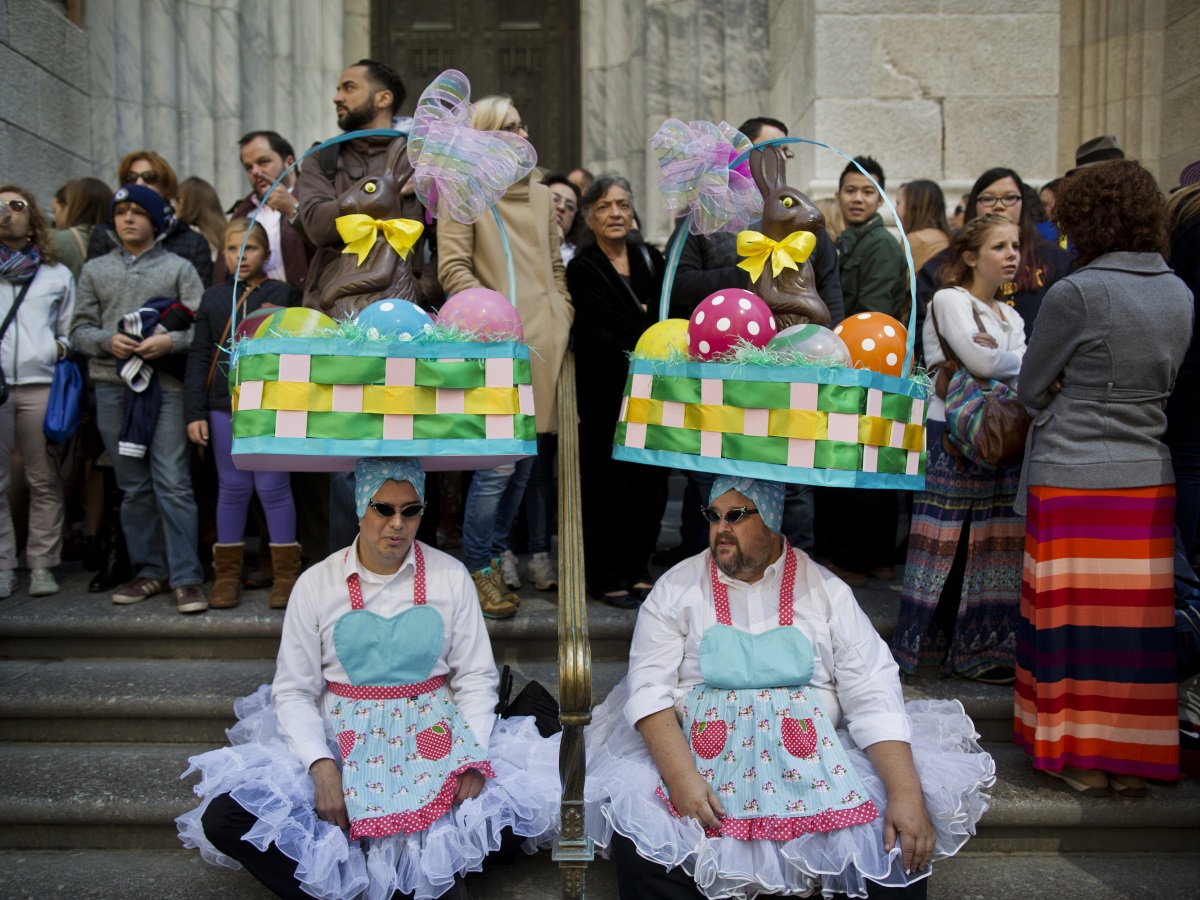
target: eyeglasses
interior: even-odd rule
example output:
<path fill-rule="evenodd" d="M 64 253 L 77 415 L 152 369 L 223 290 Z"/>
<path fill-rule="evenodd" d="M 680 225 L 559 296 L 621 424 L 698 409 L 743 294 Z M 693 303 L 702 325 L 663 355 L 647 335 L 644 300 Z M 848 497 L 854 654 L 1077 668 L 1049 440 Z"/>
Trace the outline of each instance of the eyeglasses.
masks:
<path fill-rule="evenodd" d="M 143 183 L 149 186 L 159 183 L 159 176 L 154 170 L 130 170 L 122 182 L 127 185 L 133 184 L 140 180 Z"/>
<path fill-rule="evenodd" d="M 1012 207 L 1022 200 L 1021 194 L 1011 194 L 1000 197 L 989 195 L 980 195 L 976 201 L 978 206 L 992 208 L 998 205 L 1008 208 Z"/>
<path fill-rule="evenodd" d="M 0 205 L 16 213 L 20 213 L 26 211 L 29 206 L 28 202 L 23 199 L 13 199 L 11 200 L 0 200 Z"/>
<path fill-rule="evenodd" d="M 794 159 L 795 155 L 791 149 L 784 147 L 780 149 L 784 159 L 789 160 Z"/>
<path fill-rule="evenodd" d="M 561 197 L 555 193 L 553 200 L 555 208 L 562 208 L 572 212 L 577 212 L 577 204 L 572 200 Z"/>
<path fill-rule="evenodd" d="M 746 507 L 735 507 L 728 510 L 723 516 L 717 511 L 711 507 L 701 508 L 701 513 L 710 524 L 716 524 L 723 520 L 732 525 L 742 520 L 745 516 L 759 514 L 759 510 Z"/>
<path fill-rule="evenodd" d="M 367 505 L 387 520 L 393 518 L 398 512 L 403 519 L 411 519 L 423 515 L 426 509 L 426 503 L 412 503 L 399 508 L 385 502 L 371 500 Z"/>
<path fill-rule="evenodd" d="M 499 130 L 511 133 L 515 133 L 519 131 L 524 131 L 528 134 L 528 128 L 524 122 L 518 122 L 516 123 L 505 124 L 500 126 Z"/>

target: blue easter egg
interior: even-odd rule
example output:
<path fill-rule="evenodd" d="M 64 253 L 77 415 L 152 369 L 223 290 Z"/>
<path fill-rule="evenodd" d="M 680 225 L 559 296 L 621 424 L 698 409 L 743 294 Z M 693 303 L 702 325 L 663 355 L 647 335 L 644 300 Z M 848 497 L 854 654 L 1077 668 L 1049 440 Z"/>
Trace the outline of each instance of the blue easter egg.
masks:
<path fill-rule="evenodd" d="M 411 302 L 400 299 L 385 299 L 374 303 L 360 311 L 355 318 L 356 323 L 364 327 L 368 338 L 374 340 L 389 338 L 406 341 L 424 339 L 432 329 L 433 321 L 429 314 Z"/>

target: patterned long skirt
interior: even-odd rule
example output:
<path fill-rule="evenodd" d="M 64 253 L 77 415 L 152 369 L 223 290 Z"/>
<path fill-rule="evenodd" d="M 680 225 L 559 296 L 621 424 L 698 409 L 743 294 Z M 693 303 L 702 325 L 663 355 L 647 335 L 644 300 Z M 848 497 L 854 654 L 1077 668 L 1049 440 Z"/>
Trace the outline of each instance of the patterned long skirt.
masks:
<path fill-rule="evenodd" d="M 1179 775 L 1176 663 L 1174 640 L 1173 549 L 1174 487 L 1169 485 L 1137 489 L 1077 490 L 1030 486 L 1014 712 L 1014 741 L 1028 752 L 1036 769 L 1059 771 L 1064 766 L 1172 780 Z"/>
<path fill-rule="evenodd" d="M 1014 666 L 1025 520 L 1012 509 L 1020 476 L 1020 465 L 989 470 L 945 453 L 942 442 L 945 423 L 929 421 L 927 437 L 929 452 L 926 474 L 926 489 L 915 496 L 900 613 L 892 643 L 893 654 L 902 670 L 911 673 L 921 663 L 940 663 L 944 674 L 955 672 L 969 676 L 993 666 Z M 959 605 L 952 635 L 945 635 L 932 623 L 952 568 L 964 527 L 968 528 L 967 551 Z"/>

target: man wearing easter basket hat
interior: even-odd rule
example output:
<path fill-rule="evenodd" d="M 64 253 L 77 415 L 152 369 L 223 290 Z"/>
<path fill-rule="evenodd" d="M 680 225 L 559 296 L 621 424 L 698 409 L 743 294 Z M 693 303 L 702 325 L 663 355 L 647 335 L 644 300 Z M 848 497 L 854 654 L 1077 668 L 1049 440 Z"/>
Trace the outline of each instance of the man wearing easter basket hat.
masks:
<path fill-rule="evenodd" d="M 558 805 L 557 746 L 540 738 L 532 719 L 495 720 L 498 676 L 473 582 L 461 562 L 414 539 L 424 510 L 425 475 L 416 459 L 357 461 L 355 491 L 360 530 L 353 544 L 306 571 L 298 580 L 287 608 L 274 682 L 238 703 L 233 746 L 191 758 L 192 770 L 202 771 L 199 806 L 178 819 L 181 841 L 215 864 L 244 867 L 279 896 L 366 897 L 370 898 L 463 896 L 459 877 L 498 847 L 503 827 L 534 839 L 550 831 Z"/>
<path fill-rule="evenodd" d="M 620 898 L 718 897 L 819 892 L 921 898 L 932 860 L 955 854 L 988 806 L 981 789 L 994 781 L 994 762 L 976 745 L 973 725 L 956 701 L 903 701 L 896 663 L 845 584 L 781 537 L 783 484 L 719 474 L 702 511 L 709 528 L 709 549 L 684 561 L 660 579 L 638 614 L 627 676 L 595 712 L 588 734 L 587 826 L 590 836 L 616 858 Z"/>

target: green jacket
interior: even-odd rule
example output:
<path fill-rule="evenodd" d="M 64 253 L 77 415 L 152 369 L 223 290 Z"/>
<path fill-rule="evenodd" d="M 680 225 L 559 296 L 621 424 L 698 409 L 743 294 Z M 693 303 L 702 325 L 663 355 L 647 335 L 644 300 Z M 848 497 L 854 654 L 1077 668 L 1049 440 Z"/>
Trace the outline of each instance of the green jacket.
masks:
<path fill-rule="evenodd" d="M 880 215 L 877 213 L 860 225 L 846 227 L 838 240 L 841 257 L 841 279 L 846 317 L 863 312 L 882 312 L 897 318 L 902 315 L 907 300 L 906 265 L 900 243 L 886 230 Z"/>

